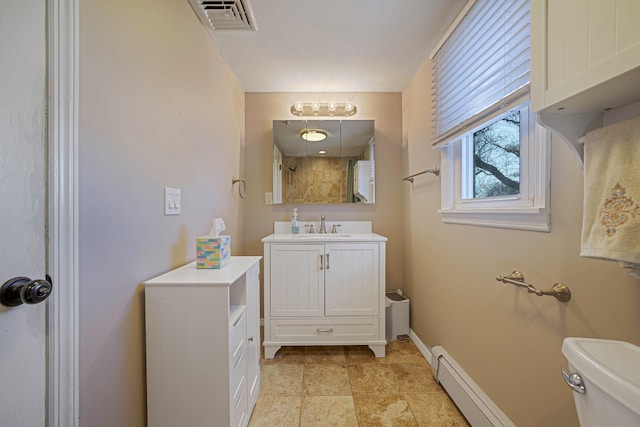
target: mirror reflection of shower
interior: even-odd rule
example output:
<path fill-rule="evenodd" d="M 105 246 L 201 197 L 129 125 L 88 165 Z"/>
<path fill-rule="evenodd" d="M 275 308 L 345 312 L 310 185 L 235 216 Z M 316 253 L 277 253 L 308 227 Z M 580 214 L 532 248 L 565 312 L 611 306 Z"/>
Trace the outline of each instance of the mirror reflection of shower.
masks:
<path fill-rule="evenodd" d="M 370 204 L 375 203 L 374 140 L 375 124 L 373 120 L 273 120 L 273 195 L 272 200 L 274 204 L 288 203 L 305 204 L 334 204 L 341 203 Z M 321 141 L 305 141 L 300 135 L 308 129 L 326 131 L 327 137 Z"/>
<path fill-rule="evenodd" d="M 297 159 L 295 158 L 288 158 L 286 166 L 287 174 L 287 183 L 288 181 L 287 190 L 287 195 L 286 200 L 293 200 L 293 189 L 294 187 L 292 182 L 293 176 L 298 168 Z"/>

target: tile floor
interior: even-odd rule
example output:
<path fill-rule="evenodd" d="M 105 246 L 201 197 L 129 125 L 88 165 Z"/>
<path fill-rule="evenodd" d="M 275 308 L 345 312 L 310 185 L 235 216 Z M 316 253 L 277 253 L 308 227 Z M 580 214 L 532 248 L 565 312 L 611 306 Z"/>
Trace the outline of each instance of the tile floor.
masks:
<path fill-rule="evenodd" d="M 403 426 L 470 426 L 441 387 L 434 381 L 429 365 L 413 343 L 395 341 L 387 345 L 386 358 L 376 358 L 367 346 L 285 347 L 281 348 L 272 360 L 261 359 L 261 390 L 248 427 L 271 427 L 306 426 L 315 427 L 334 426 L 338 427 Z"/>

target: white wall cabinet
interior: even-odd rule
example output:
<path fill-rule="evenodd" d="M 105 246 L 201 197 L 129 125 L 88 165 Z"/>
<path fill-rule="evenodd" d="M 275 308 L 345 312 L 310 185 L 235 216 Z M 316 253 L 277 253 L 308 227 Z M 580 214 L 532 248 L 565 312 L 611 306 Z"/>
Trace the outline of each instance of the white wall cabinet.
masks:
<path fill-rule="evenodd" d="M 602 104 L 608 100 L 597 96 L 601 90 L 594 90 L 599 85 L 606 84 L 613 91 L 625 98 L 631 92 L 638 93 L 638 79 L 632 86 L 616 85 L 614 79 L 640 67 L 640 27 L 637 22 L 640 15 L 640 2 L 636 0 L 532 0 L 532 24 L 533 86 L 532 105 L 534 111 L 557 105 L 576 112 L 582 111 L 591 104 L 595 107 L 615 107 L 628 104 L 639 99 L 630 98 L 619 105 Z M 579 104 L 570 99 L 578 95 Z M 589 94 L 593 88 L 593 99 Z"/>
<path fill-rule="evenodd" d="M 149 427 L 207 426 L 212 427 L 224 426 L 243 427 L 247 425 L 259 392 L 260 378 L 259 262 L 261 257 L 232 257 L 230 266 L 219 270 L 199 269 L 192 263 L 145 282 L 147 382 L 147 423 Z"/>
<path fill-rule="evenodd" d="M 640 101 L 640 26 L 637 21 L 640 16 L 640 0 L 531 0 L 532 62 L 531 99 L 533 112 L 541 112 L 541 122 L 561 132 L 581 154 L 581 149 L 576 140 L 590 130 L 602 126 L 601 113 Z"/>
<path fill-rule="evenodd" d="M 273 358 L 280 346 L 311 345 L 368 345 L 378 357 L 384 357 L 386 344 L 384 331 L 385 323 L 384 295 L 385 289 L 385 241 L 372 241 L 368 237 L 368 241 L 283 243 L 265 242 L 264 248 L 265 264 L 265 316 L 265 359 Z"/>

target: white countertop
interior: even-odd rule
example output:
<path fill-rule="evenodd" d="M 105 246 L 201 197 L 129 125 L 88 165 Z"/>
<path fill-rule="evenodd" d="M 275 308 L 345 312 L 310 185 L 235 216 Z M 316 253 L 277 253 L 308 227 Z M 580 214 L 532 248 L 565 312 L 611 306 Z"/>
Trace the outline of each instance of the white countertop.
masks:
<path fill-rule="evenodd" d="M 197 269 L 195 261 L 144 282 L 144 287 L 161 286 L 189 285 L 206 286 L 230 286 L 248 271 L 247 270 L 260 261 L 261 256 L 232 256 L 228 266 L 220 269 Z"/>
<path fill-rule="evenodd" d="M 383 242 L 388 240 L 387 238 L 375 233 L 339 233 L 335 234 L 329 233 L 322 233 L 310 234 L 306 233 L 302 234 L 283 234 L 274 233 L 262 239 L 262 243 L 309 243 L 307 244 L 330 242 Z"/>
<path fill-rule="evenodd" d="M 372 223 L 369 221 L 326 221 L 326 230 L 331 230 L 334 224 L 340 227 L 338 233 L 319 233 L 320 227 L 320 222 L 306 221 L 299 221 L 301 234 L 290 234 L 291 222 L 287 221 L 276 221 L 274 224 L 274 233 L 267 236 L 262 239 L 262 243 L 292 243 L 307 244 L 331 242 L 386 242 L 388 238 L 372 232 Z M 308 233 L 305 225 L 314 225 L 316 233 Z"/>

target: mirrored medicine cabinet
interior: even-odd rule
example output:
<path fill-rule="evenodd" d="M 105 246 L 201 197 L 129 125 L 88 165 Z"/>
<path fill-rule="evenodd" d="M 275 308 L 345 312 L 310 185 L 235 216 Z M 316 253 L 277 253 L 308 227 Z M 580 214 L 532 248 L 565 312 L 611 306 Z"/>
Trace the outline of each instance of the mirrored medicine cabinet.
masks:
<path fill-rule="evenodd" d="M 274 204 L 290 203 L 301 204 L 337 204 L 341 203 L 362 204 L 375 204 L 375 157 L 374 120 L 274 120 L 273 125 L 273 186 L 272 199 Z"/>

